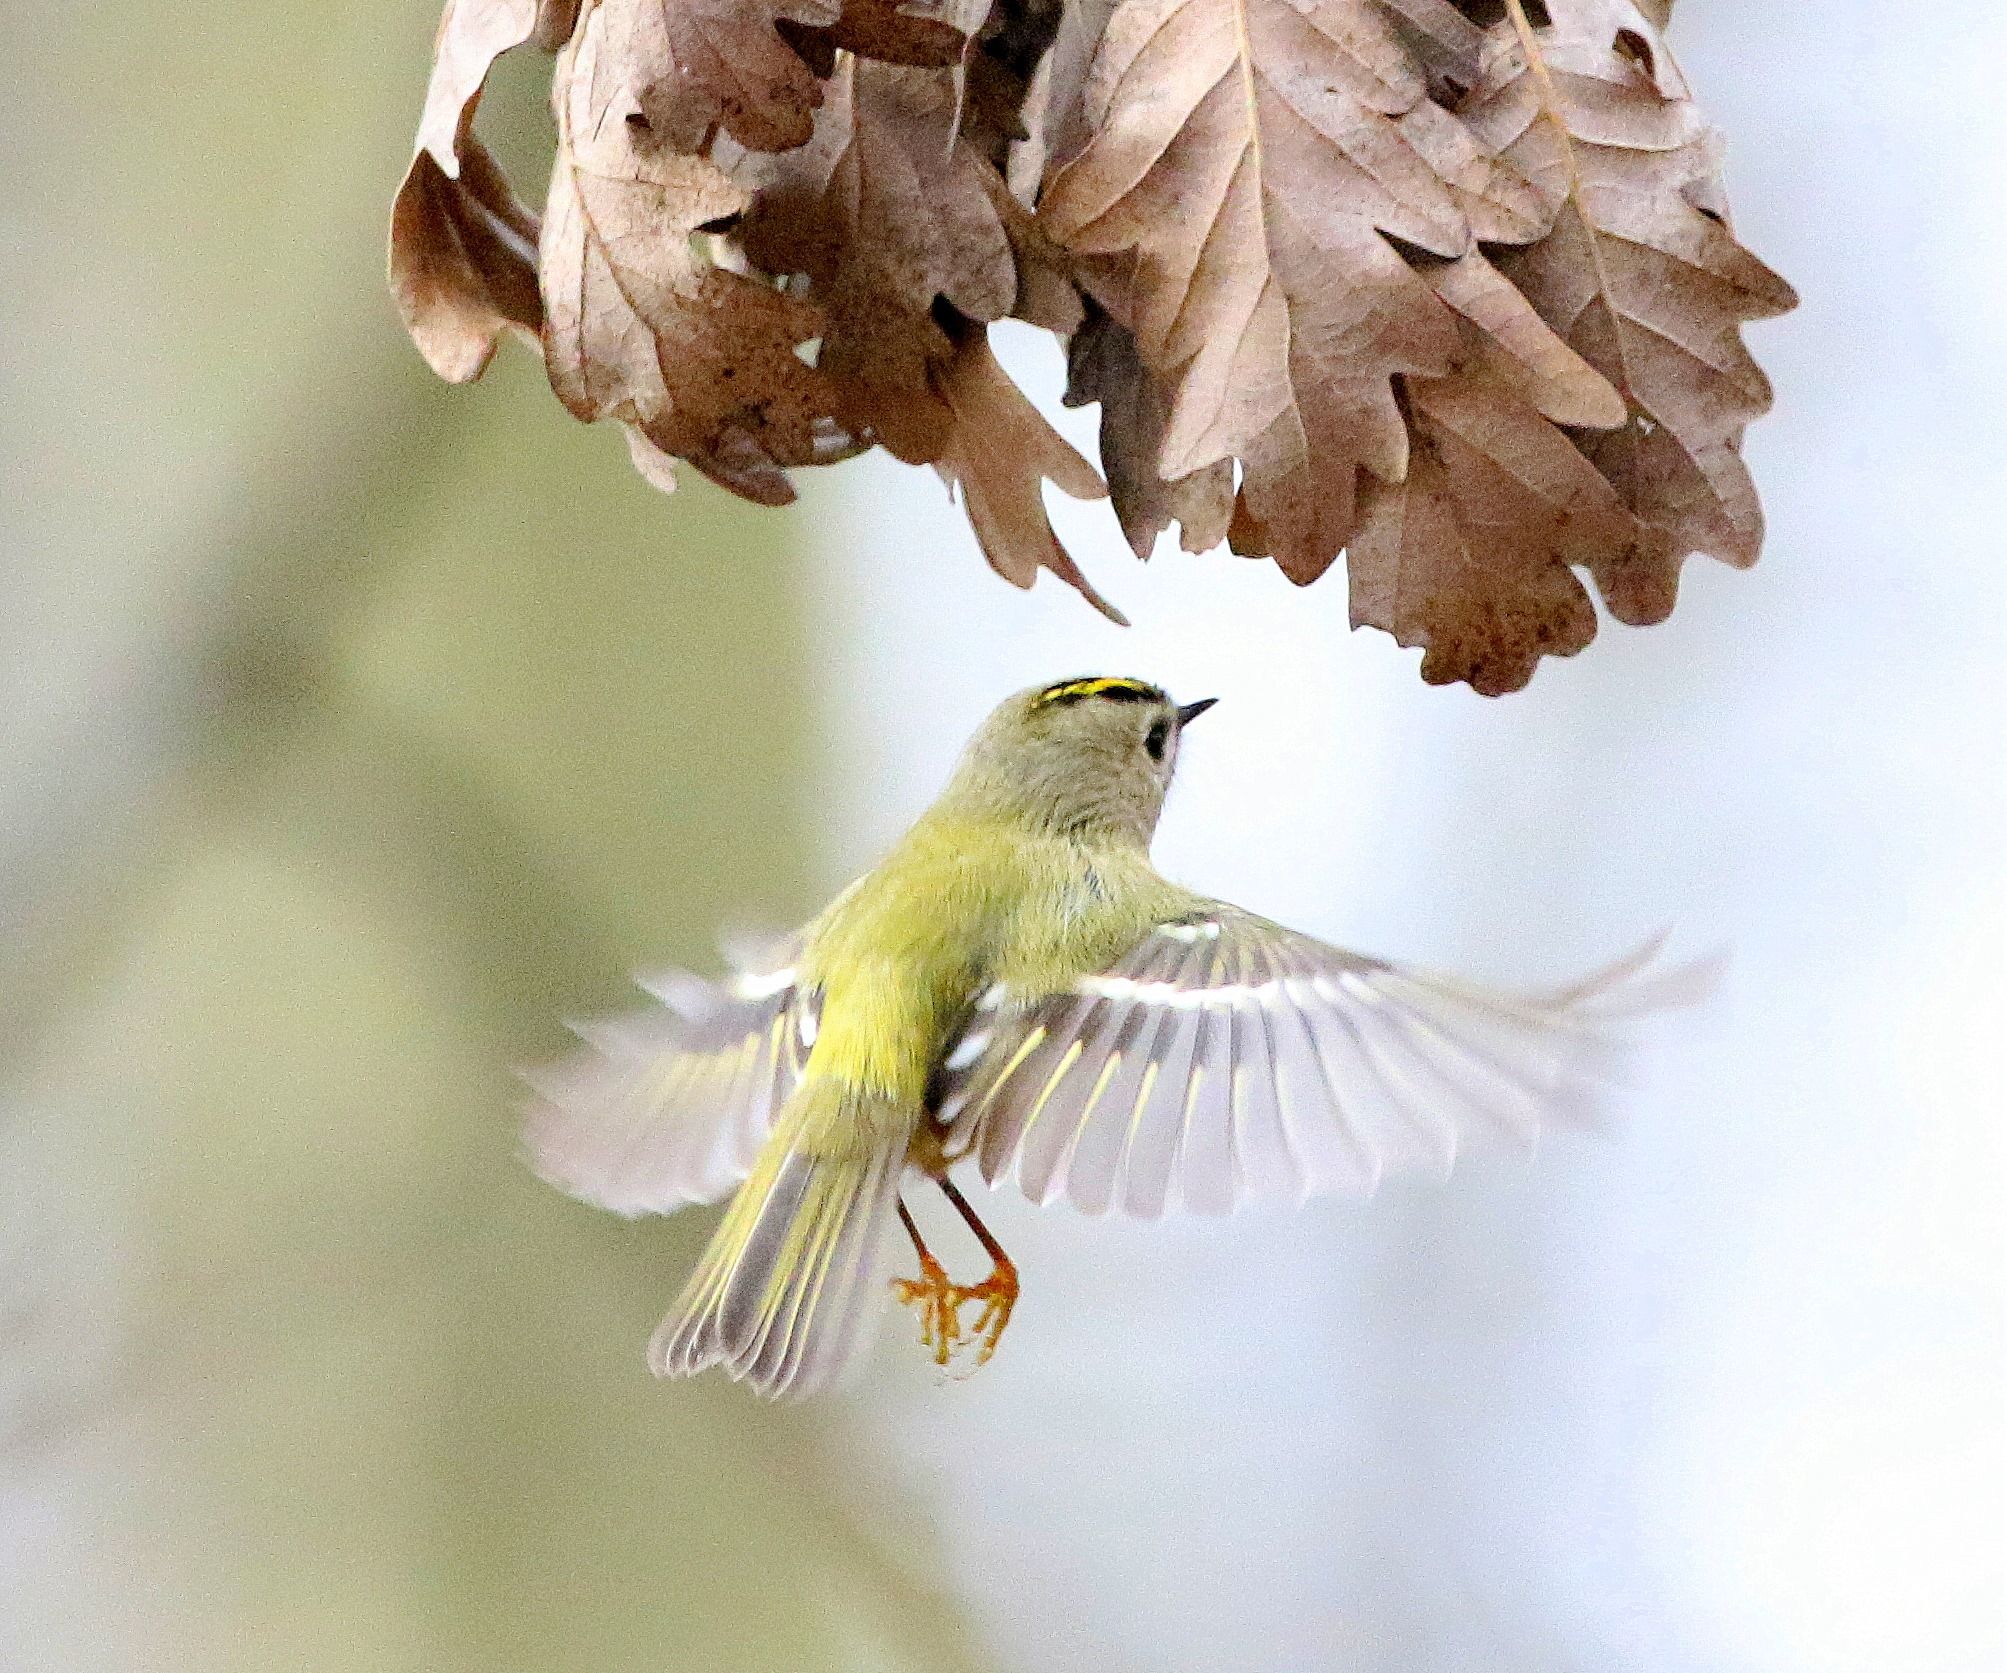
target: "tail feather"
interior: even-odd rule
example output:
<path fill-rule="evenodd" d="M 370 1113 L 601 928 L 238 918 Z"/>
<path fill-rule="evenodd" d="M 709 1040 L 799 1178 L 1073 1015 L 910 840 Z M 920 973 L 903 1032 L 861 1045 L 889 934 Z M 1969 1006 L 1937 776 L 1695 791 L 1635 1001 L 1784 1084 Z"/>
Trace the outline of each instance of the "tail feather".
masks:
<path fill-rule="evenodd" d="M 659 1376 L 686 1376 L 717 1365 L 768 1397 L 801 1396 L 829 1387 L 858 1358 L 879 1315 L 885 1246 L 904 1162 L 903 1146 L 883 1146 L 859 1156 L 816 1157 L 778 1140 L 770 1144 L 728 1209 L 682 1295 L 651 1341 L 649 1361 Z"/>

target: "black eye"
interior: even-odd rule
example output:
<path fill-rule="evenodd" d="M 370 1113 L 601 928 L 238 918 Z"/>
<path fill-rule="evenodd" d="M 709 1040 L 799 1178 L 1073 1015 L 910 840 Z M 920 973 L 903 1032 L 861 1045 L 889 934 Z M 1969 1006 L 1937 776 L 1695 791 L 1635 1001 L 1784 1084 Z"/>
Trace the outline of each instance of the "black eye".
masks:
<path fill-rule="evenodd" d="M 1158 762 L 1162 762 L 1169 737 L 1169 720 L 1160 719 L 1152 725 L 1145 739 L 1145 748 L 1152 760 Z"/>

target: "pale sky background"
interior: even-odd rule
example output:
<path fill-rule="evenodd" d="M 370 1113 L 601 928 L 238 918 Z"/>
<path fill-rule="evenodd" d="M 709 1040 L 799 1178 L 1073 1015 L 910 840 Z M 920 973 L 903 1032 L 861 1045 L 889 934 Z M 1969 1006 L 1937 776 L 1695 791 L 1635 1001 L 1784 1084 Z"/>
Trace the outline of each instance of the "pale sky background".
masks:
<path fill-rule="evenodd" d="M 1999 432 L 2002 147 L 1973 128 L 2007 43 L 1993 7 L 1939 6 L 1929 27 L 1877 5 L 1806 7 L 1683 0 L 1671 40 L 1728 145 L 1737 230 L 1802 291 L 1801 310 L 1748 333 L 1781 398 L 1747 443 L 1771 530 L 1754 573 L 1693 560 L 1673 620 L 1644 632 L 1609 624 L 1590 650 L 1501 702 L 1419 685 L 1416 654 L 1347 627 L 1341 579 L 1297 593 L 1270 566 L 1161 548 L 1147 570 L 1131 561 L 1107 508 L 1052 499 L 1061 536 L 1136 626 L 1113 631 L 1048 579 L 1025 598 L 995 586 L 934 481 L 874 459 L 829 487 L 820 665 L 834 699 L 826 879 L 841 882 L 924 803 L 974 719 L 1005 689 L 1084 671 L 1136 672 L 1222 703 L 1189 740 L 1158 856 L 1179 879 L 1356 947 L 1530 984 L 1567 976 L 1670 924 L 1684 950 L 1733 949 L 1729 983 L 1711 1013 L 1664 1027 L 1654 1074 L 1613 1138 L 1557 1140 L 1531 1165 L 1475 1164 L 1448 1184 L 1223 1223 L 1133 1227 L 999 1202 L 996 1225 L 1024 1267 L 1026 1295 L 999 1359 L 951 1400 L 896 1362 L 852 1409 L 885 1468 L 927 1501 L 1006 1666 L 1206 1673 L 1337 1667 L 1375 1672 L 1983 1673 L 2001 1660 L 2000 1018 L 2007 1003 L 1999 731 L 2007 483 Z M 1016 330 L 1005 359 L 1050 411 L 1063 379 L 1056 349 Z M 1092 411 L 1062 421 L 1091 452 Z"/>
<path fill-rule="evenodd" d="M 434 385 L 401 336 L 381 286 L 382 221 L 418 108 L 435 1 L 105 4 L 44 10 L 0 72 L 0 789 L 0 1673 L 906 1673 L 1995 1673 L 2002 1663 L 2000 1022 L 2007 993 L 1999 673 L 2007 663 L 2001 210 L 2007 161 L 1993 113 L 2007 33 L 1996 6 L 1681 0 L 1672 45 L 1723 131 L 1738 229 L 1805 299 L 1749 336 L 1780 397 L 1748 441 L 1771 532 L 1753 573 L 1695 560 L 1670 623 L 1602 637 L 1499 702 L 1419 684 L 1416 654 L 1348 628 L 1340 577 L 1303 592 L 1228 554 L 1132 561 L 1106 507 L 1054 502 L 1061 533 L 1136 627 L 1118 634 L 1054 581 L 1020 595 L 992 578 L 932 475 L 873 458 L 816 477 L 791 517 L 636 482 L 617 436 L 572 425 L 520 351 L 470 391 Z M 1512 983 L 1565 979 L 1671 924 L 1682 952 L 1733 951 L 1721 1000 L 1660 1029 L 1641 1090 L 1613 1132 L 1304 1212 L 1140 1227 L 994 1202 L 1027 1288 L 1002 1353 L 973 1381 L 941 1388 L 895 1317 L 862 1384 L 832 1406 L 774 1410 L 717 1381 L 657 1387 L 641 1347 L 708 1227 L 701 1215 L 630 1227 L 558 1199 L 516 1165 L 507 1067 L 553 1048 L 556 1018 L 619 1004 L 627 969 L 707 959 L 715 927 L 805 916 L 924 805 L 975 720 L 1008 689 L 1104 668 L 1222 701 L 1192 737 L 1157 853 L 1178 878 L 1358 948 Z M 1009 366 L 1056 411 L 1058 351 L 1019 329 L 998 334 Z M 539 64 L 508 65 L 482 120 L 534 109 Z"/>

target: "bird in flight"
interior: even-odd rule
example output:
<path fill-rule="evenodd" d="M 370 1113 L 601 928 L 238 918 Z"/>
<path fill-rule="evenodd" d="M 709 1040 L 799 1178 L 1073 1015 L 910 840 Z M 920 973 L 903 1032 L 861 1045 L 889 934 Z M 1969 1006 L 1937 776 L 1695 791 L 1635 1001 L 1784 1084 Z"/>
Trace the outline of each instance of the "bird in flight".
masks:
<path fill-rule="evenodd" d="M 885 1301 L 895 1222 L 911 1241 L 918 1271 L 889 1281 L 890 1294 L 919 1310 L 922 1341 L 943 1366 L 965 1349 L 989 1359 L 1019 1294 L 1016 1267 L 950 1176 L 966 1160 L 991 1187 L 1013 1181 L 1033 1202 L 1151 1218 L 1175 1211 L 1221 1213 L 1243 1201 L 1368 1192 L 1394 1171 L 1445 1171 L 1463 1149 L 1591 1115 L 1617 1058 L 1620 1019 L 1696 996 L 1707 980 L 1699 967 L 1649 974 L 1657 944 L 1559 992 L 1515 997 L 1339 948 L 1163 879 L 1148 855 L 1185 732 L 1212 701 L 1181 704 L 1142 680 L 1090 676 L 1015 693 L 982 723 L 941 795 L 885 858 L 796 934 L 751 955 L 722 986 L 679 971 L 642 981 L 655 1006 L 634 1016 L 578 1026 L 583 1049 L 528 1077 L 536 1095 L 524 1130 L 528 1161 L 543 1178 L 583 1201 L 630 1216 L 731 1199 L 697 1267 L 649 1347 L 658 1374 L 684 1376 L 715 1366 L 770 1397 L 825 1389 L 856 1362 Z M 954 1283 L 926 1243 L 902 1193 L 915 1183 L 943 1192 L 993 1263 L 977 1283 Z"/>

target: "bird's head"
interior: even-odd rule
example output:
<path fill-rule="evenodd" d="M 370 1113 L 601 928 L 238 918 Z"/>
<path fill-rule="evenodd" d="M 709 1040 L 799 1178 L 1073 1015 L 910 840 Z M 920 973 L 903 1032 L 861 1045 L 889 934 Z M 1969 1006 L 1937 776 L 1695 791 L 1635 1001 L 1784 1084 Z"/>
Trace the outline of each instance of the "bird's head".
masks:
<path fill-rule="evenodd" d="M 1048 829 L 1077 834 L 1126 835 L 1146 844 L 1155 829 L 1175 767 L 1182 729 L 1214 703 L 1209 699 L 1180 706 L 1156 685 L 1130 678 L 1085 677 L 1014 693 L 993 712 L 968 744 L 949 796 Z"/>

